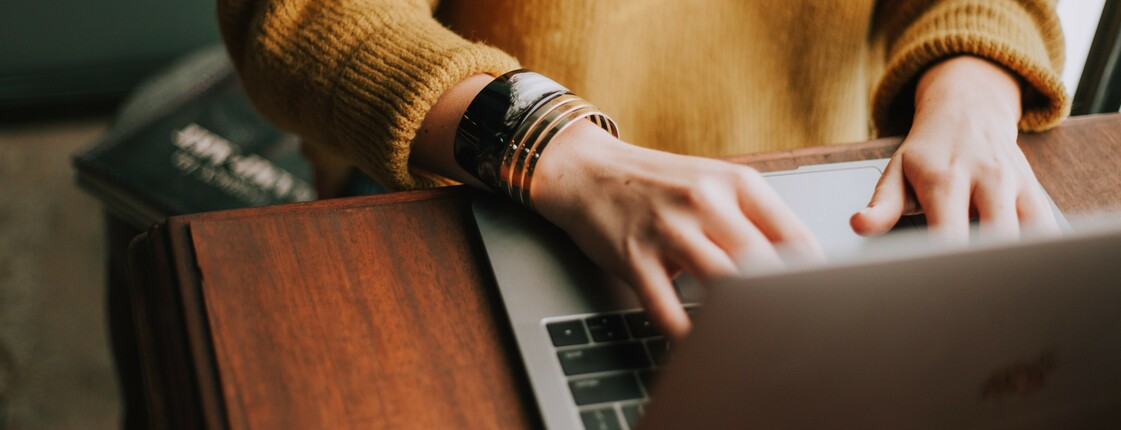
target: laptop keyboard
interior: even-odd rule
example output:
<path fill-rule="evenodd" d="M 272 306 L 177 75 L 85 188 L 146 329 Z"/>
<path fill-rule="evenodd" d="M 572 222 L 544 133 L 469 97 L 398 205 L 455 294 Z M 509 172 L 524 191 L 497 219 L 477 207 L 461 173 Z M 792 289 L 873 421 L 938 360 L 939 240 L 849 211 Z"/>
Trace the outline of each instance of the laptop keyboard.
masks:
<path fill-rule="evenodd" d="M 574 403 L 579 409 L 581 418 L 587 430 L 633 429 L 642 415 L 644 406 L 649 399 L 653 381 L 660 367 L 666 365 L 672 357 L 669 343 L 656 331 L 644 312 L 632 311 L 595 315 L 590 317 L 558 319 L 547 323 L 546 328 L 565 376 Z M 698 308 L 694 306 L 686 306 L 687 313 L 692 317 Z"/>

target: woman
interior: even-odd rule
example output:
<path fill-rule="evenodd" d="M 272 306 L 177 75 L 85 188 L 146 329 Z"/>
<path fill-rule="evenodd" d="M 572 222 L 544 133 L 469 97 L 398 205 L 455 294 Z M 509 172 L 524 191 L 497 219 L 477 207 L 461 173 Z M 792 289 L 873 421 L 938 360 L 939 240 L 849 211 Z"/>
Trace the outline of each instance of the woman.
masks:
<path fill-rule="evenodd" d="M 243 81 L 258 107 L 274 121 L 312 143 L 320 167 L 352 161 L 384 185 L 399 189 L 435 186 L 452 180 L 501 189 L 466 159 L 482 154 L 471 152 L 457 159 L 472 103 L 484 88 L 510 89 L 493 78 L 524 66 L 556 81 L 593 103 L 618 122 L 626 142 L 588 120 L 566 123 L 539 153 L 529 186 L 524 196 L 539 213 L 565 230 L 594 261 L 631 283 L 657 324 L 672 337 L 684 334 L 690 325 L 674 294 L 671 279 L 681 269 L 702 279 L 736 273 L 738 264 L 777 261 L 776 246 L 787 246 L 813 256 L 819 250 L 813 238 L 753 169 L 704 158 L 866 139 L 870 133 L 908 135 L 879 182 L 869 206 L 851 219 L 858 234 L 885 233 L 904 213 L 924 211 L 933 234 L 955 241 L 966 240 L 971 210 L 980 218 L 984 235 L 1014 236 L 1025 227 L 1055 228 L 1035 177 L 1016 144 L 1017 132 L 1050 128 L 1068 113 L 1067 97 L 1059 79 L 1064 43 L 1052 0 L 738 1 L 446 0 L 442 3 L 398 0 L 220 0 L 220 17 L 225 40 Z"/>

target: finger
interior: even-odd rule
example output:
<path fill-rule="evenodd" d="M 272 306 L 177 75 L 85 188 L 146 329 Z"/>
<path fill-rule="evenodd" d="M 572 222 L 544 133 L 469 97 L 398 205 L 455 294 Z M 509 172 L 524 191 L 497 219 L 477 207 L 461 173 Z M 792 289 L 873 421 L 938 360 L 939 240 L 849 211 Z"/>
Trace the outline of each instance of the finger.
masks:
<path fill-rule="evenodd" d="M 1021 152 L 1017 152 L 1019 156 L 1015 158 L 1019 167 L 1021 177 L 1026 179 L 1021 183 L 1025 184 L 1017 197 L 1016 206 L 1020 221 L 1021 229 L 1021 234 L 1041 234 L 1048 235 L 1061 233 L 1052 205 L 1042 186 L 1038 181 L 1031 166 Z"/>
<path fill-rule="evenodd" d="M 754 227 L 751 231 L 758 231 L 766 241 L 761 242 L 754 238 L 743 250 L 744 256 L 737 255 L 737 262 L 744 262 L 748 264 L 781 262 L 771 243 L 786 250 L 791 250 L 803 257 L 821 261 L 824 254 L 819 243 L 810 231 L 762 177 L 756 173 L 742 175 L 738 192 L 739 210 Z"/>
<path fill-rule="evenodd" d="M 746 217 L 739 207 L 729 201 L 725 200 L 717 203 L 711 211 L 707 213 L 704 220 L 705 232 L 709 239 L 724 251 L 740 269 L 751 267 L 757 263 L 769 265 L 781 264 L 780 257 L 775 247 L 765 235 L 750 221 Z"/>
<path fill-rule="evenodd" d="M 870 236 L 879 235 L 887 232 L 897 224 L 900 218 L 909 208 L 914 211 L 913 199 L 909 194 L 903 172 L 902 156 L 893 157 L 886 167 L 877 184 L 873 195 L 867 207 L 853 215 L 850 219 L 850 225 L 857 234 L 864 236 Z"/>
<path fill-rule="evenodd" d="M 748 223 L 745 229 L 752 238 L 731 254 L 738 273 L 745 275 L 767 271 L 783 267 L 784 263 L 775 244 L 771 243 L 755 226 Z M 819 258 L 812 254 L 815 250 L 807 250 L 803 247 L 796 249 L 796 258 Z M 815 251 L 820 254 L 820 248 Z"/>
<path fill-rule="evenodd" d="M 1061 231 L 1052 208 L 1038 183 L 1034 183 L 1026 188 L 1017 198 L 1016 207 L 1022 227 L 1022 231 L 1026 234 L 1056 234 Z"/>
<path fill-rule="evenodd" d="M 730 255 L 707 236 L 699 231 L 692 233 L 687 233 L 671 239 L 666 245 L 666 255 L 670 262 L 703 281 L 715 278 L 733 276 L 738 274 L 735 263 Z"/>
<path fill-rule="evenodd" d="M 976 208 L 980 222 L 980 233 L 982 239 L 1011 239 L 1019 236 L 1019 218 L 1017 212 L 1017 197 L 1015 188 L 1006 181 L 991 180 L 978 183 L 974 188 L 972 205 Z"/>
<path fill-rule="evenodd" d="M 964 176 L 951 173 L 946 173 L 922 178 L 913 186 L 919 203 L 924 209 L 929 231 L 932 237 L 950 243 L 960 244 L 967 243 L 969 238 L 969 207 L 970 187 Z"/>
<path fill-rule="evenodd" d="M 655 327 L 672 340 L 679 340 L 685 337 L 691 328 L 691 323 L 680 302 L 673 284 L 662 263 L 655 258 L 642 258 L 634 260 L 635 265 L 632 283 L 643 306 Z"/>

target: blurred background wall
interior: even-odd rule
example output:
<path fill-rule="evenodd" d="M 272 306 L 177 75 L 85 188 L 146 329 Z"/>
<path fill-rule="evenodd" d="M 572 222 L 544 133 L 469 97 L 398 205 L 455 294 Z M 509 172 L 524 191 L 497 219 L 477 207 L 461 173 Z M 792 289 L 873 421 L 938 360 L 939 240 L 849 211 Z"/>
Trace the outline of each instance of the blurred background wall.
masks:
<path fill-rule="evenodd" d="M 1100 17 L 1106 0 L 1061 0 L 1056 9 L 1062 23 L 1066 42 L 1066 58 L 1063 74 L 1063 81 L 1069 93 L 1073 94 L 1078 85 L 1097 26 Z"/>
<path fill-rule="evenodd" d="M 187 50 L 219 41 L 214 0 L 0 0 L 0 116 L 8 120 L 64 110 L 109 108 L 139 81 Z"/>

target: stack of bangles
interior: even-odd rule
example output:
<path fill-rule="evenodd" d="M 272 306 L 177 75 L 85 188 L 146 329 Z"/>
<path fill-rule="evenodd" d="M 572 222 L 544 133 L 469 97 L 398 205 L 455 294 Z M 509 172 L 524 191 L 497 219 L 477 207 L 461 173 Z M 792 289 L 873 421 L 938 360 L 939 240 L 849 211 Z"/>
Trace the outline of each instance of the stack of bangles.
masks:
<path fill-rule="evenodd" d="M 530 194 L 535 167 L 542 154 L 552 139 L 577 121 L 586 118 L 618 138 L 618 129 L 613 120 L 590 103 L 574 95 L 566 88 L 539 74 L 524 70 L 516 70 L 498 77 L 479 93 L 466 110 L 457 130 L 454 147 L 454 155 L 458 164 L 496 192 L 500 192 L 529 209 L 533 209 Z"/>

